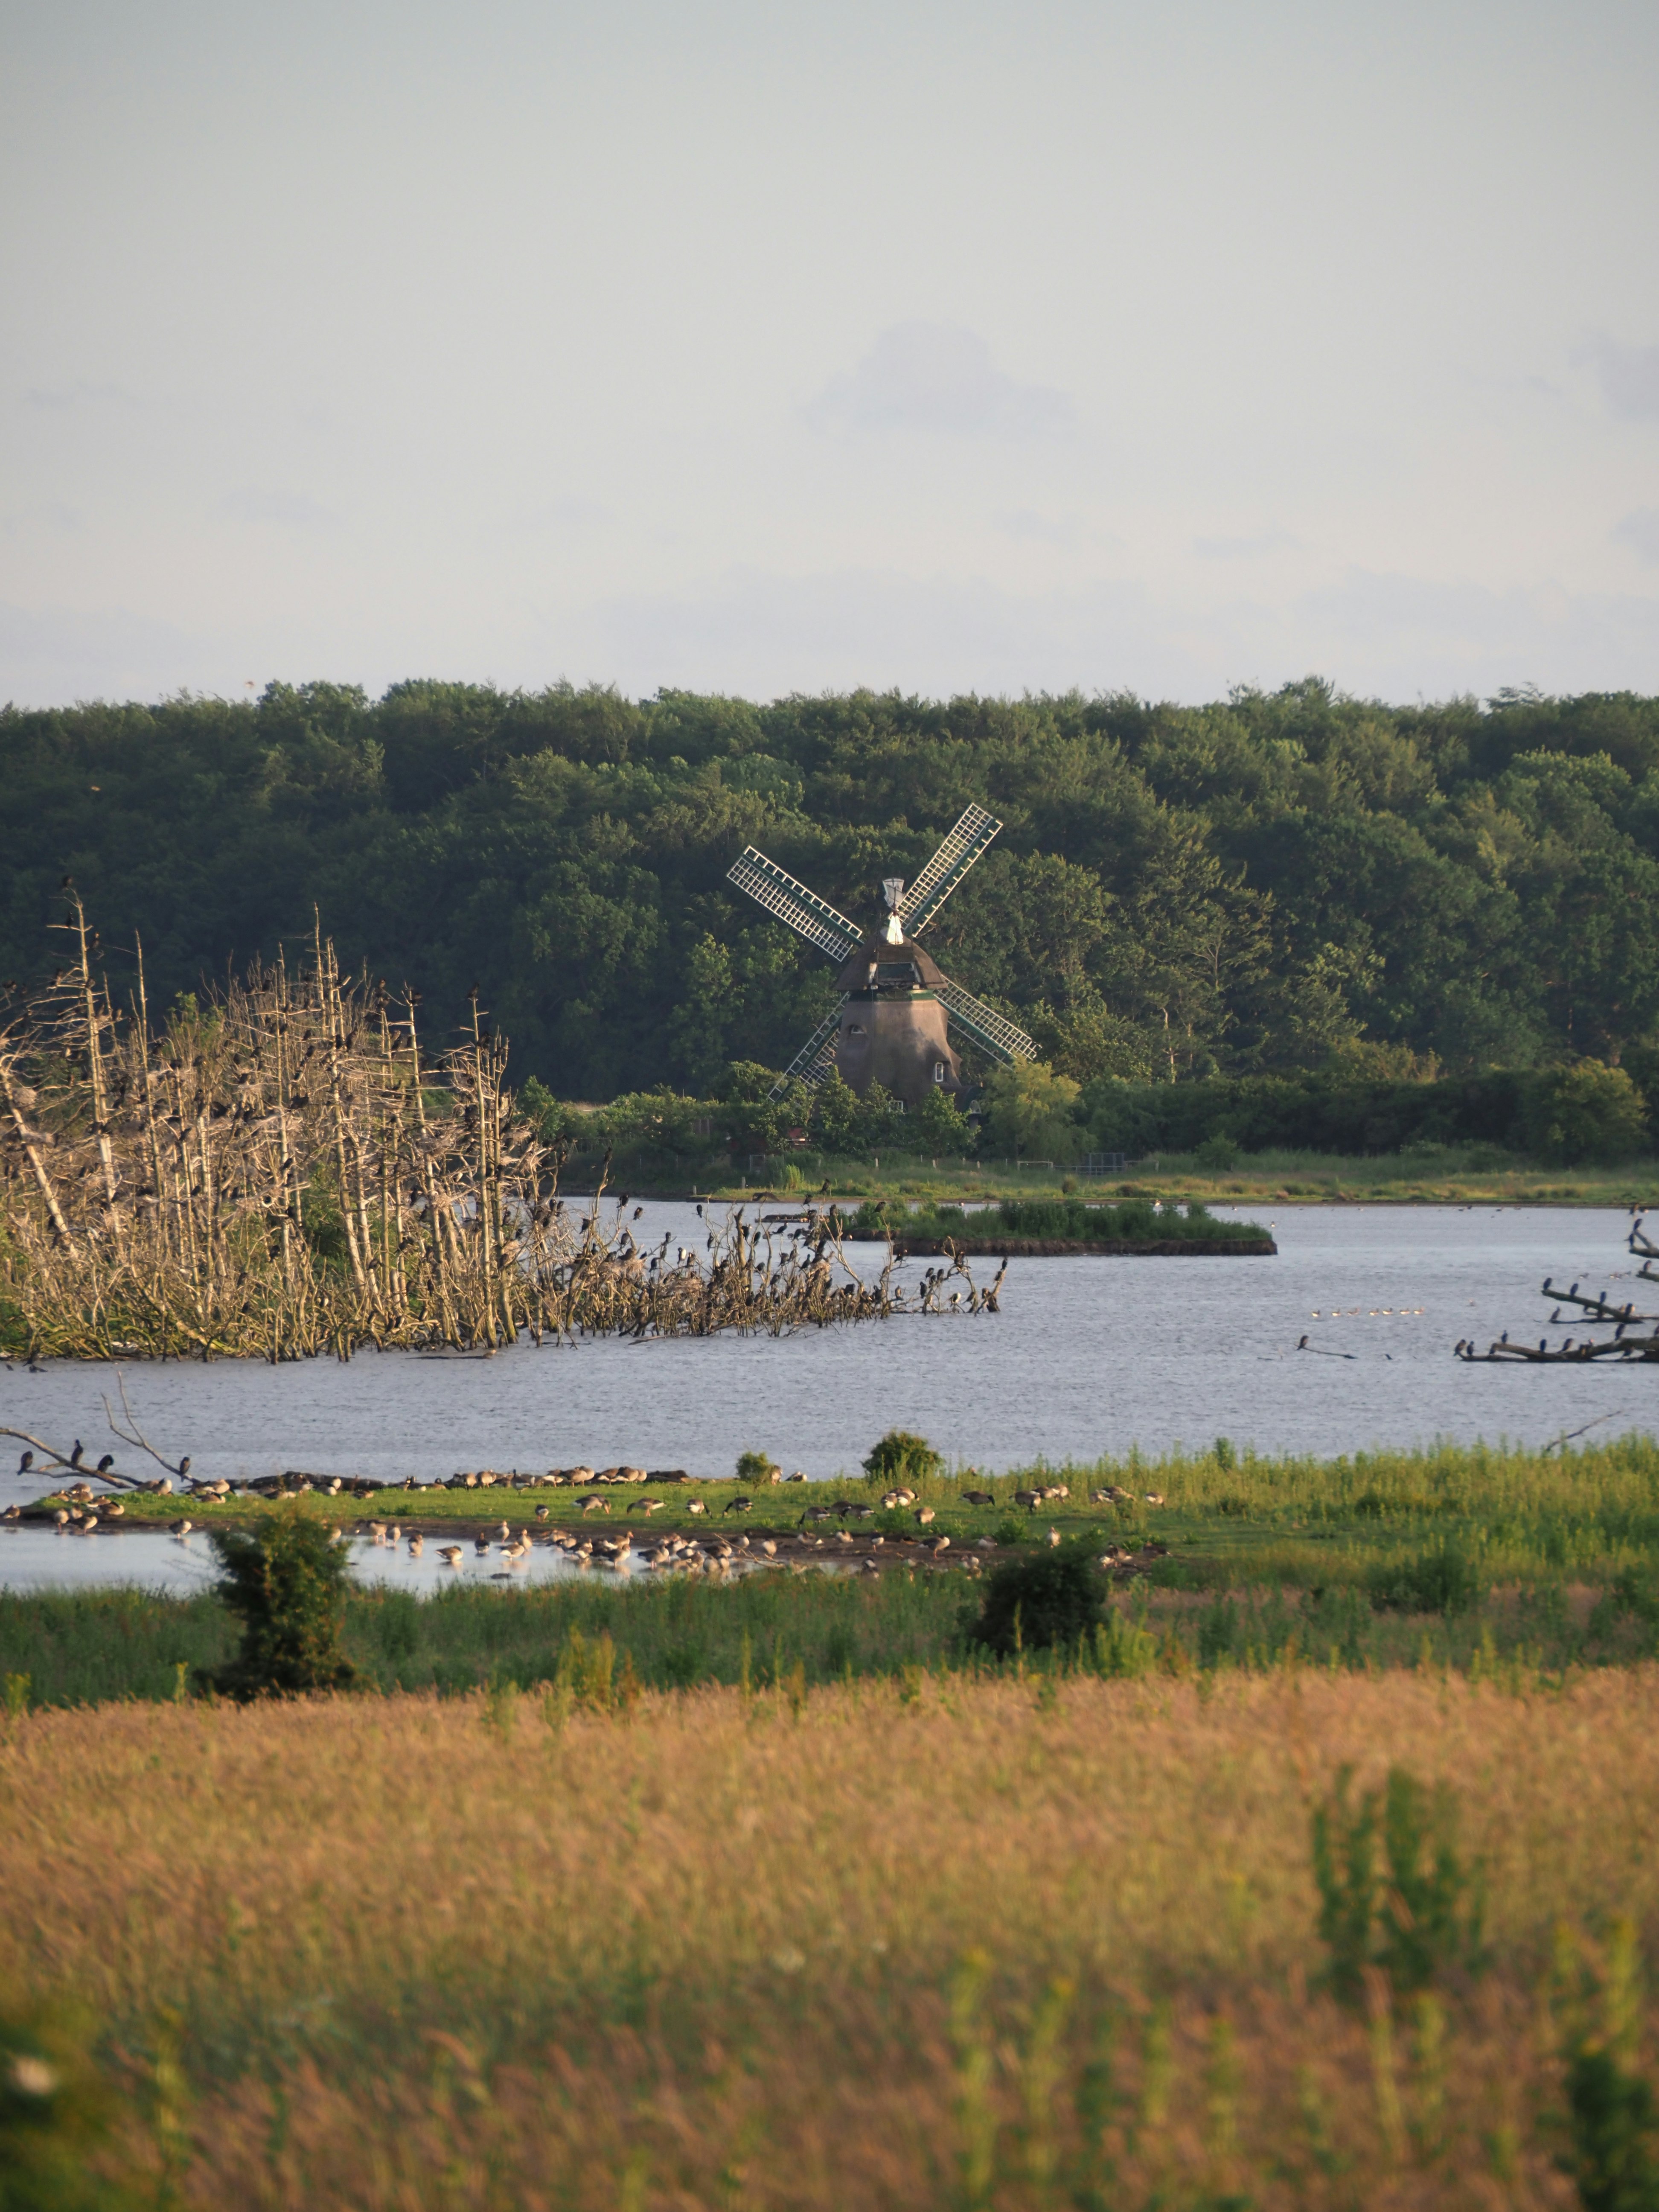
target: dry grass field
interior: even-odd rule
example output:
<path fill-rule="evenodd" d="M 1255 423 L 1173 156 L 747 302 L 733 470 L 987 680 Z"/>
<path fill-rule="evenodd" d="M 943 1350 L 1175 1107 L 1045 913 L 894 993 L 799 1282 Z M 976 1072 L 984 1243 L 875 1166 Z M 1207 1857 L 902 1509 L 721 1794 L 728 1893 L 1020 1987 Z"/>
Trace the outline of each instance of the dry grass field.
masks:
<path fill-rule="evenodd" d="M 596 1669 L 549 1692 L 319 1699 L 259 1707 L 132 1704 L 11 1714 L 0 1742 L 0 1864 L 7 2002 L 54 2007 L 60 2039 L 88 2038 L 120 2094 L 105 2157 L 146 2203 L 191 2207 L 426 2208 L 1031 2208 L 1522 2207 L 1576 2203 L 1562 2051 L 1601 2039 L 1634 2082 L 1651 2027 L 1635 1990 L 1632 1950 L 1659 1936 L 1659 1668 L 1474 1682 L 1436 1670 L 1341 1674 L 1291 1665 L 1175 1681 L 909 1674 L 891 1681 L 636 1693 Z M 1346 1765 L 1364 1789 L 1395 1764 L 1453 1791 L 1461 1854 L 1485 1900 L 1484 1948 L 1411 1996 L 1372 1968 L 1347 2006 L 1328 1992 L 1309 1827 Z"/>

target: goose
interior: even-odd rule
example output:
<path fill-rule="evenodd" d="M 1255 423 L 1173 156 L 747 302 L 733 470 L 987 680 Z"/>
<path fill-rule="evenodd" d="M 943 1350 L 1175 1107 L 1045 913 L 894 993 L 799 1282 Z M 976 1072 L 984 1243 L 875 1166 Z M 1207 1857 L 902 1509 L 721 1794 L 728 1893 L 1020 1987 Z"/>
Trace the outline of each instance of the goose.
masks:
<path fill-rule="evenodd" d="M 373 1543 L 377 1546 L 383 1546 L 386 1540 L 387 1528 L 385 1522 L 378 1521 L 371 1521 L 368 1524 L 369 1532 Z"/>
<path fill-rule="evenodd" d="M 463 1557 L 463 1547 L 451 1543 L 439 1547 L 439 1557 L 452 1569 L 459 1569 Z"/>
<path fill-rule="evenodd" d="M 474 1539 L 475 1552 L 478 1557 L 486 1556 L 489 1550 L 491 1539 L 487 1533 L 478 1533 Z"/>
<path fill-rule="evenodd" d="M 707 1511 L 706 1502 L 701 1499 L 692 1499 L 688 1505 L 688 1512 L 693 1516 L 702 1516 Z"/>
<path fill-rule="evenodd" d="M 538 1504 L 535 1509 L 535 1515 L 538 1521 L 545 1522 L 549 1519 L 550 1509 L 546 1503 Z"/>
<path fill-rule="evenodd" d="M 1049 1547 L 1058 1547 L 1062 1540 L 1061 1535 L 1056 1528 L 1051 1525 L 1048 1529 L 1046 1540 Z"/>
<path fill-rule="evenodd" d="M 988 1506 L 996 1504 L 994 1493 L 976 1490 L 962 1492 L 963 1502 L 974 1506 Z"/>
<path fill-rule="evenodd" d="M 932 1554 L 936 1558 L 940 1556 L 950 1548 L 951 1540 L 948 1535 L 940 1535 L 931 1547 Z"/>
<path fill-rule="evenodd" d="M 775 1540 L 768 1537 L 762 1540 L 759 1549 L 769 1558 L 775 1558 L 777 1551 L 777 1545 Z"/>
<path fill-rule="evenodd" d="M 413 1558 L 420 1558 L 423 1552 L 423 1537 L 417 1533 L 410 1536 L 409 1542 L 410 1555 Z"/>
<path fill-rule="evenodd" d="M 100 1509 L 106 1517 L 122 1517 L 125 1512 L 124 1504 L 118 1500 L 111 1500 Z"/>
<path fill-rule="evenodd" d="M 928 1507 L 922 1507 L 916 1511 L 914 1516 L 919 1525 L 925 1527 L 932 1523 L 935 1517 L 934 1509 Z"/>
<path fill-rule="evenodd" d="M 181 1540 L 187 1539 L 195 1524 L 188 1518 L 183 1518 L 171 1525 L 171 1534 L 176 1538 Z"/>

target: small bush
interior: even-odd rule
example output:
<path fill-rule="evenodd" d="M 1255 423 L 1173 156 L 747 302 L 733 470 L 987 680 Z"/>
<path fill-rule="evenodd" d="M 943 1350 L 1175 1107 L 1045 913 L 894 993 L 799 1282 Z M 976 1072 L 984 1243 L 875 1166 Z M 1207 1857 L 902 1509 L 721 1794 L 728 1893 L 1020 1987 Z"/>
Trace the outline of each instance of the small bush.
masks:
<path fill-rule="evenodd" d="M 739 1454 L 736 1464 L 736 1478 L 738 1483 L 746 1486 L 763 1485 L 769 1482 L 775 1462 L 769 1455 L 751 1449 L 746 1449 Z"/>
<path fill-rule="evenodd" d="M 217 1591 L 227 1609 L 242 1623 L 242 1644 L 234 1660 L 211 1678 L 217 1688 L 240 1700 L 349 1687 L 356 1672 L 338 1646 L 349 1575 L 345 1548 L 332 1543 L 327 1525 L 309 1517 L 298 1503 L 281 1508 L 256 1530 L 214 1530 L 210 1540 L 223 1572 Z"/>
<path fill-rule="evenodd" d="M 1475 1562 L 1459 1545 L 1446 1543 L 1407 1559 L 1381 1562 L 1369 1571 L 1366 1585 L 1372 1607 L 1378 1611 L 1452 1614 L 1473 1610 L 1485 1595 L 1486 1582 Z"/>
<path fill-rule="evenodd" d="M 1331 1956 L 1327 1977 L 1334 1993 L 1346 2002 L 1358 2000 L 1367 1966 L 1376 1965 L 1387 1972 L 1396 1996 L 1423 1989 L 1455 1966 L 1478 1972 L 1483 1965 L 1484 1884 L 1480 1870 L 1466 1869 L 1457 1851 L 1455 1799 L 1443 1784 L 1431 1792 L 1402 1767 L 1390 1769 L 1384 1792 L 1367 1791 L 1355 1808 L 1347 1800 L 1352 1769 L 1340 1771 L 1334 1790 L 1312 1818 L 1312 1868 L 1321 1901 L 1318 1931 Z M 1376 1861 L 1379 1838 L 1388 1863 L 1388 1881 L 1381 1882 Z"/>
<path fill-rule="evenodd" d="M 1119 1608 L 1107 1607 L 1104 1619 L 1095 1626 L 1091 1656 L 1096 1672 L 1109 1679 L 1139 1679 L 1150 1673 L 1157 1660 L 1158 1647 L 1156 1637 Z"/>
<path fill-rule="evenodd" d="M 913 1486 L 943 1472 L 945 1459 L 922 1437 L 896 1430 L 885 1433 L 861 1463 L 871 1482 L 882 1487 L 902 1483 Z"/>
<path fill-rule="evenodd" d="M 1020 1649 L 1075 1648 L 1081 1638 L 1091 1643 L 1103 1612 L 1102 1581 L 1090 1551 L 1081 1545 L 1068 1545 L 998 1566 L 987 1579 L 975 1640 L 1003 1656 Z"/>
<path fill-rule="evenodd" d="M 1196 1147 L 1193 1157 L 1200 1167 L 1214 1172 L 1229 1172 L 1237 1166 L 1240 1157 L 1240 1148 L 1234 1139 L 1224 1132 L 1218 1131 L 1204 1140 Z"/>

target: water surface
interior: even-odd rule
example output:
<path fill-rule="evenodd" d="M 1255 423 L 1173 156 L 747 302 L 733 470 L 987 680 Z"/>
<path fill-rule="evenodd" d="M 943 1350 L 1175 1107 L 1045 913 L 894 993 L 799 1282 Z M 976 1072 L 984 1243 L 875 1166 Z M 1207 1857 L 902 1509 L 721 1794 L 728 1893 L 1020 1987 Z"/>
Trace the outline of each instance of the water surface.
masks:
<path fill-rule="evenodd" d="M 1626 1285 L 1637 1267 L 1622 1247 L 1628 1217 L 1613 1210 L 1330 1206 L 1254 1210 L 1274 1224 L 1278 1258 L 1015 1259 L 999 1316 L 912 1317 L 793 1337 L 518 1347 L 490 1358 L 362 1353 L 349 1363 L 131 1364 L 124 1370 L 131 1401 L 151 1441 L 199 1473 L 238 1478 L 292 1468 L 428 1481 L 466 1468 L 532 1469 L 623 1462 L 724 1476 L 749 1446 L 818 1479 L 850 1471 L 890 1427 L 918 1431 L 954 1459 L 990 1470 L 1207 1443 L 1221 1433 L 1263 1452 L 1330 1454 L 1455 1438 L 1543 1442 L 1586 1423 L 1645 1427 L 1659 1395 L 1659 1369 L 1468 1366 L 1451 1358 L 1458 1337 L 1538 1336 L 1549 1311 L 1537 1294 L 1545 1273 L 1593 1288 Z M 94 1363 L 0 1367 L 0 1422 L 65 1443 L 78 1436 L 94 1457 L 112 1446 L 102 1399 L 116 1399 L 113 1370 Z M 651 1206 L 640 1231 L 692 1241 L 701 1228 L 690 1206 Z M 0 1475 L 0 1495 L 26 1498 L 44 1486 Z M 118 1465 L 139 1472 L 139 1456 L 120 1449 Z"/>

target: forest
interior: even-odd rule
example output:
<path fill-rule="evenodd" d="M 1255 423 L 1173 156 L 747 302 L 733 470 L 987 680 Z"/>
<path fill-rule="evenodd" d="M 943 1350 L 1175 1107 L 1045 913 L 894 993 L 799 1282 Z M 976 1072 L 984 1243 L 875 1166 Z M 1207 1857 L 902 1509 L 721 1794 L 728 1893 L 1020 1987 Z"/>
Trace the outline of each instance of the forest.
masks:
<path fill-rule="evenodd" d="M 427 1034 L 445 1042 L 478 1002 L 512 1043 L 512 1077 L 563 1101 L 607 1102 L 624 1094 L 731 1095 L 733 1067 L 781 1068 L 834 998 L 832 969 L 724 882 L 728 864 L 751 841 L 854 917 L 874 914 L 884 875 L 915 876 L 966 803 L 987 804 L 1006 826 L 929 938 L 945 970 L 1031 1031 L 1064 1094 L 1109 1102 L 1103 1141 L 1166 1142 L 1217 1126 L 1281 1127 L 1288 1097 L 1318 1099 L 1390 1097 L 1376 1141 L 1452 1131 L 1498 1138 L 1538 1109 L 1539 1071 L 1595 1062 L 1646 1079 L 1659 1018 L 1659 700 L 1619 693 L 1553 699 L 1528 690 L 1401 708 L 1351 698 L 1316 678 L 1194 708 L 1083 694 L 934 702 L 871 691 L 753 702 L 669 691 L 635 703 L 611 689 L 559 684 L 537 694 L 412 680 L 374 700 L 349 684 L 274 684 L 246 702 L 207 697 L 0 713 L 0 973 L 27 989 L 52 970 L 65 875 L 86 901 L 117 993 L 141 938 L 151 1006 L 206 988 L 285 941 L 310 941 L 318 909 L 346 965 L 422 992 Z"/>

